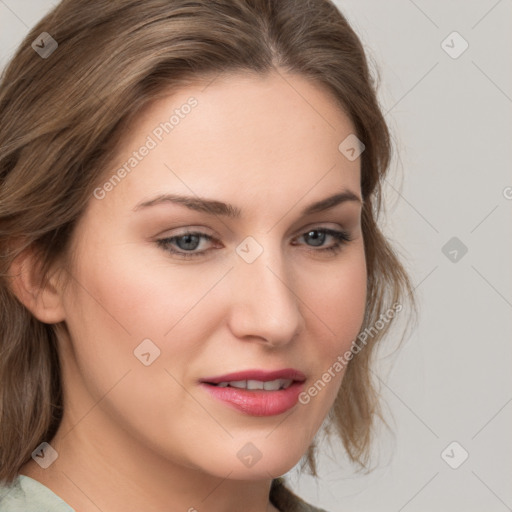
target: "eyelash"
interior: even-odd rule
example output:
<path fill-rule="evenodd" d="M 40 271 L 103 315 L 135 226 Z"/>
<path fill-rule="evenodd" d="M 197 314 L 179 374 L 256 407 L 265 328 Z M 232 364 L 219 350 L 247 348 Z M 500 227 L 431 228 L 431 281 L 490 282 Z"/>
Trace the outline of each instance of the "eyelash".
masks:
<path fill-rule="evenodd" d="M 194 252 L 171 249 L 171 243 L 186 236 L 198 236 L 208 241 L 218 241 L 213 237 L 202 232 L 187 231 L 182 234 L 157 240 L 156 243 L 165 251 L 184 259 L 191 259 L 197 257 L 204 256 L 210 249 L 205 250 L 198 252 Z M 342 246 L 352 241 L 352 238 L 347 231 L 339 231 L 326 228 L 317 228 L 315 229 L 311 229 L 299 236 L 307 235 L 312 232 L 323 233 L 331 236 L 337 241 L 334 245 L 317 249 L 312 249 L 313 252 L 318 252 L 335 255 L 342 249 Z"/>

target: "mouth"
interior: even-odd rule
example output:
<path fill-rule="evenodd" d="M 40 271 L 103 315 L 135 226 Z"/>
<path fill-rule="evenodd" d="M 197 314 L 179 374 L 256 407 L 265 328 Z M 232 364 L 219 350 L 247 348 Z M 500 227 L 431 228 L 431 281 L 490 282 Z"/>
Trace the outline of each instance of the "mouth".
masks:
<path fill-rule="evenodd" d="M 206 378 L 200 380 L 201 387 L 213 398 L 238 411 L 251 416 L 269 416 L 281 414 L 290 409 L 297 403 L 299 394 L 304 386 L 305 376 L 302 372 L 294 369 L 285 369 L 271 372 L 256 370 L 232 373 L 220 376 Z"/>
<path fill-rule="evenodd" d="M 214 385 L 221 385 L 224 387 L 231 385 L 233 387 L 249 389 L 265 389 L 259 385 L 279 382 L 280 387 L 291 381 L 290 383 L 294 381 L 302 382 L 307 379 L 302 372 L 293 368 L 286 368 L 284 369 L 270 371 L 255 369 L 242 371 L 200 379 L 199 381 Z"/>
<path fill-rule="evenodd" d="M 225 381 L 218 383 L 205 383 L 222 388 L 229 387 L 250 390 L 257 390 L 276 391 L 289 388 L 294 381 L 291 379 L 276 379 L 271 381 L 249 380 Z"/>

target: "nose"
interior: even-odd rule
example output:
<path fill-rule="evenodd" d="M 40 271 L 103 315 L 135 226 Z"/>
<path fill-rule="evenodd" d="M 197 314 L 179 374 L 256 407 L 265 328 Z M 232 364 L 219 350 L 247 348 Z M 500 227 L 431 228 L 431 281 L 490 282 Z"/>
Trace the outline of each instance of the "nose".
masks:
<path fill-rule="evenodd" d="M 237 256 L 237 261 L 231 277 L 234 281 L 232 288 L 229 321 L 230 328 L 234 335 L 241 339 L 257 339 L 275 347 L 284 345 L 292 341 L 304 326 L 304 320 L 301 310 L 301 298 L 298 291 L 292 286 L 298 282 L 293 275 L 293 268 L 286 264 L 281 255 L 279 249 L 271 250 L 266 246 L 263 252 L 253 263 L 248 263 Z"/>

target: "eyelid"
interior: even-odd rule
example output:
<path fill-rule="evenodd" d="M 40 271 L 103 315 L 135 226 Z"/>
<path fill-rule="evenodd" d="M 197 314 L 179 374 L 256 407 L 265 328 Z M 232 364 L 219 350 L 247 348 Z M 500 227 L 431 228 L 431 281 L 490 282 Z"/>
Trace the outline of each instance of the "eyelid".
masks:
<path fill-rule="evenodd" d="M 216 242 L 220 242 L 218 235 L 211 234 L 207 231 L 213 231 L 209 228 L 201 225 L 192 225 L 181 228 L 176 228 L 177 232 L 172 231 L 172 233 L 164 235 L 161 234 L 157 235 L 157 238 L 165 240 L 182 237 L 188 235 L 197 235 Z M 336 227 L 326 226 L 321 223 L 312 223 L 304 227 L 297 231 L 295 235 L 293 235 L 292 240 L 304 235 L 311 231 L 318 230 L 333 231 L 346 233 L 348 235 L 350 230 L 339 225 L 335 226 Z M 172 230 L 166 230 L 161 233 L 167 233 Z"/>
<path fill-rule="evenodd" d="M 354 239 L 350 232 L 342 228 L 334 229 L 319 225 L 315 225 L 307 229 L 303 228 L 299 234 L 294 236 L 293 240 L 303 237 L 313 231 L 317 231 L 333 238 L 335 242 L 331 245 L 323 246 L 311 246 L 305 245 L 307 251 L 311 253 L 316 253 L 320 255 L 336 255 L 343 247 Z M 180 258 L 190 260 L 196 258 L 204 257 L 214 249 L 212 248 L 204 249 L 201 251 L 188 251 L 181 249 L 170 249 L 169 247 L 172 241 L 188 235 L 200 237 L 198 238 L 218 243 L 223 243 L 215 237 L 204 232 L 187 228 L 182 232 L 156 240 L 157 245 L 170 254 Z M 295 245 L 304 245 L 302 244 L 292 244 Z"/>

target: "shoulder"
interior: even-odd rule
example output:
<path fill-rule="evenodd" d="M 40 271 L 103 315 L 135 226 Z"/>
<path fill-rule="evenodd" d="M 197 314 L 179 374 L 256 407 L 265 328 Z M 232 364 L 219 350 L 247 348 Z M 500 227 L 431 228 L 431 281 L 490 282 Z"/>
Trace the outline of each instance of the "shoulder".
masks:
<path fill-rule="evenodd" d="M 48 488 L 36 480 L 24 475 L 19 475 L 10 483 L 0 483 L 0 512 L 76 512 L 72 508 Z"/>
<path fill-rule="evenodd" d="M 274 506 L 278 508 L 282 512 L 327 512 L 323 509 L 317 508 L 307 503 L 285 486 L 284 478 L 273 479 L 270 494 L 270 500 Z"/>
<path fill-rule="evenodd" d="M 76 512 L 48 488 L 36 480 L 24 475 L 20 475 L 10 484 L 0 484 L 0 512 Z M 314 507 L 304 501 L 285 486 L 282 478 L 273 479 L 270 495 L 270 501 L 282 512 L 326 512 L 325 510 Z"/>

